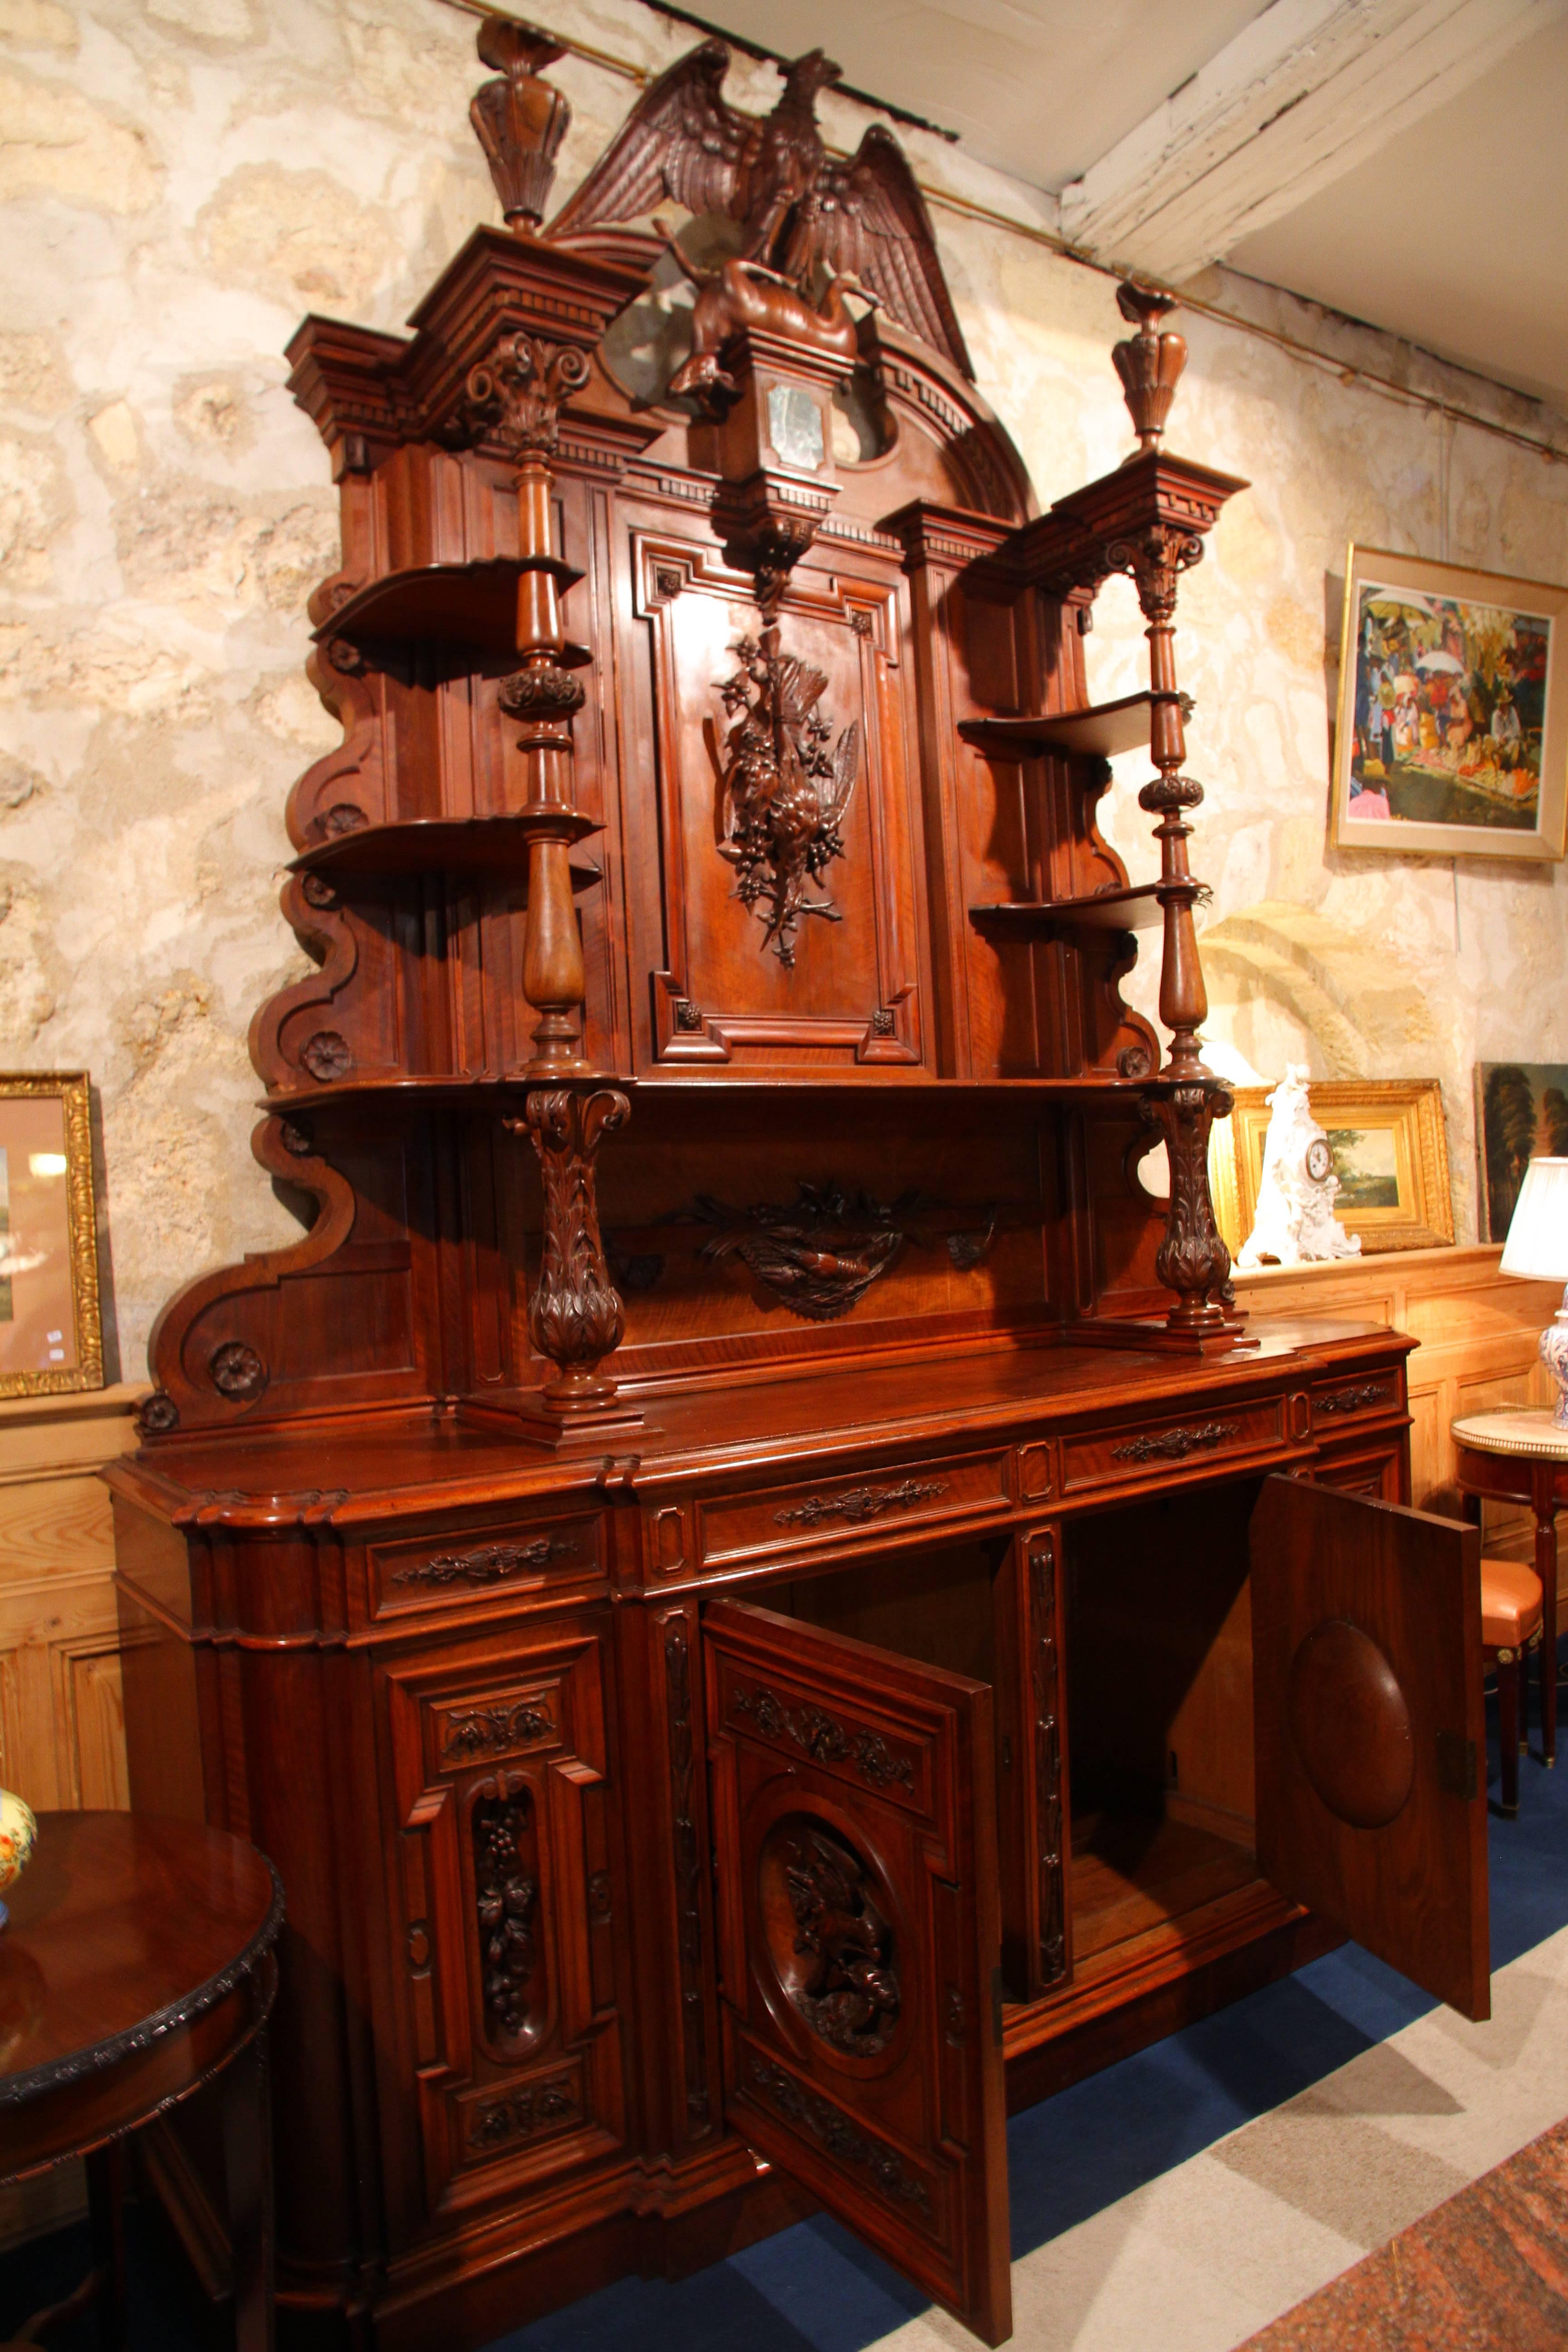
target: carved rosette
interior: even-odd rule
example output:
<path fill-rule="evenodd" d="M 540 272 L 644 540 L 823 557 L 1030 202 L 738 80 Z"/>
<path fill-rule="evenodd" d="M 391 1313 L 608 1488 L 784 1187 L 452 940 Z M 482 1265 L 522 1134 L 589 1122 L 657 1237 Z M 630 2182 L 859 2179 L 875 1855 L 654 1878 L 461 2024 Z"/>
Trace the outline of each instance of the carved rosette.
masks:
<path fill-rule="evenodd" d="M 615 1395 L 615 1381 L 596 1377 L 599 1363 L 618 1345 L 624 1327 L 624 1307 L 610 1277 L 598 1222 L 595 1166 L 602 1139 L 623 1125 L 630 1113 L 626 1097 L 609 1087 L 587 1092 L 562 1087 L 534 1089 L 526 1099 L 525 1124 L 538 1157 L 544 1190 L 540 1274 L 529 1305 L 529 1332 L 535 1349 L 556 1368 L 556 1378 L 543 1388 L 544 1402 L 552 1412 L 565 1415 L 603 1404 Z"/>

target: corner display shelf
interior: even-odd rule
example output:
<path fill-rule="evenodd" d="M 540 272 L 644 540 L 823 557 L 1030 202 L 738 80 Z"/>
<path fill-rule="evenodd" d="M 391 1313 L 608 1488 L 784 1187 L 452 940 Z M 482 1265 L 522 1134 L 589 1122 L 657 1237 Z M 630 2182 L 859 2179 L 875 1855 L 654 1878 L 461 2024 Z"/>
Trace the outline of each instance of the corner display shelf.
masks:
<path fill-rule="evenodd" d="M 273 1857 L 288 1898 L 273 2045 L 280 2344 L 326 2352 L 437 2343 L 467 2352 L 631 2267 L 674 2273 L 823 2205 L 990 2343 L 1009 2331 L 1005 2114 L 1353 1934 L 1472 2016 L 1488 2000 L 1476 1537 L 1378 1504 L 1408 1498 L 1405 1340 L 1378 1327 L 1238 1316 L 1207 1191 L 1206 1139 L 1229 1097 L 1205 1066 L 1174 605 L 1234 479 L 1162 446 L 1184 348 L 1163 295 L 1128 285 L 1115 353 L 1141 449 L 1040 514 L 1016 452 L 977 390 L 916 183 L 882 128 L 845 164 L 804 133 L 824 60 L 802 59 L 769 135 L 813 203 L 775 221 L 751 179 L 712 163 L 762 132 L 715 99 L 727 53 L 705 41 L 644 93 L 603 161 L 544 226 L 566 112 L 546 33 L 490 18 L 472 114 L 510 226 L 476 229 L 399 337 L 310 318 L 290 345 L 293 392 L 321 432 L 342 503 L 342 571 L 315 592 L 310 674 L 343 737 L 291 793 L 283 910 L 311 965 L 255 1015 L 258 1161 L 311 1222 L 302 1239 L 195 1279 L 158 1320 L 139 1453 L 112 1466 L 132 1801 L 236 1830 Z M 698 274 L 691 346 L 652 407 L 617 380 L 611 324 L 647 295 L 666 243 L 614 215 L 662 178 L 731 214 L 701 250 L 767 254 Z M 1112 572 L 1131 572 L 1149 629 L 1149 691 L 1094 706 L 1082 624 Z M 190 2243 L 220 2244 L 202 2116 L 182 2107 L 147 2136 L 148 2171 Z M 1158 878 L 1133 885 L 1093 823 L 1112 756 L 1147 742 Z M 1154 928 L 1168 1050 L 1119 987 Z M 835 457 L 834 404 L 850 394 L 883 446 L 863 463 Z M 852 320 L 836 268 L 880 298 Z"/>
<path fill-rule="evenodd" d="M 958 730 L 964 740 L 991 755 L 1016 759 L 1052 754 L 1067 758 L 1106 760 L 1149 745 L 1152 710 L 1157 701 L 1181 705 L 1184 717 L 1192 715 L 1190 699 L 1173 691 L 1157 697 L 1147 690 L 1105 704 L 1048 715 L 984 719 L 962 721 Z"/>
<path fill-rule="evenodd" d="M 485 817 L 410 819 L 360 827 L 335 835 L 305 850 L 290 863 L 290 872 L 315 873 L 335 878 L 376 878 L 440 872 L 489 878 L 524 890 L 519 904 L 526 904 L 531 827 L 515 814 Z M 572 889 L 580 894 L 603 879 L 602 869 L 589 860 L 573 860 L 570 865 Z M 581 837 L 596 829 L 588 819 L 581 821 Z"/>

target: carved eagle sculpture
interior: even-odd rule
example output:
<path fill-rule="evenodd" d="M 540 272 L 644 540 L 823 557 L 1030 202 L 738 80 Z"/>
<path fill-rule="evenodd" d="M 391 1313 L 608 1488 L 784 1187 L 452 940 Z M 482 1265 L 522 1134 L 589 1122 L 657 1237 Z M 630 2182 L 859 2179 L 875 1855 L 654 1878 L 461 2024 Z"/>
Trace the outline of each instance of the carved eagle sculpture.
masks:
<path fill-rule="evenodd" d="M 926 205 L 903 152 L 886 128 L 870 125 L 852 158 L 830 158 L 815 121 L 816 94 L 837 79 L 842 69 L 818 48 L 787 68 L 784 92 L 771 115 L 756 118 L 730 106 L 721 92 L 731 57 L 724 42 L 711 38 L 687 54 L 649 86 L 595 168 L 545 232 L 552 239 L 644 218 L 667 197 L 696 215 L 724 215 L 742 225 L 742 257 L 763 264 L 812 299 L 820 273 L 858 283 L 900 325 L 922 339 L 971 379 L 973 372 L 941 268 Z"/>

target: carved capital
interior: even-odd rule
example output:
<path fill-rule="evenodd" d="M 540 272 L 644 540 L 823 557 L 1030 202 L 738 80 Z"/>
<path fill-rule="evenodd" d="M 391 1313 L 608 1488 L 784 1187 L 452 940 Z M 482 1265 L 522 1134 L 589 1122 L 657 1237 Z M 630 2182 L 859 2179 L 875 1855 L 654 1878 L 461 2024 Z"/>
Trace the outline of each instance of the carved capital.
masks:
<path fill-rule="evenodd" d="M 1131 575 L 1144 618 L 1153 627 L 1169 627 L 1173 623 L 1180 575 L 1202 561 L 1205 541 L 1199 533 L 1158 521 L 1134 536 L 1110 541 L 1100 554 L 1107 572 L 1121 572 Z"/>
<path fill-rule="evenodd" d="M 475 429 L 489 431 L 520 466 L 531 459 L 547 459 L 554 454 L 558 441 L 561 406 L 570 394 L 582 388 L 589 377 L 587 352 L 576 346 L 519 331 L 502 339 L 487 362 L 470 370 L 466 385 L 467 419 Z"/>

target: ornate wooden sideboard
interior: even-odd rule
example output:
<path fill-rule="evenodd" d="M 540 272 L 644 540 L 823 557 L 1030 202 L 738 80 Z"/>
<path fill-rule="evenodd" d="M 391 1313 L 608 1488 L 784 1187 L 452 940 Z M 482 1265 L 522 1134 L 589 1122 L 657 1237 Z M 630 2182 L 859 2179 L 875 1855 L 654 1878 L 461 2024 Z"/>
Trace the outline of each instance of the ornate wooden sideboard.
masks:
<path fill-rule="evenodd" d="M 159 1323 L 139 1454 L 113 1469 L 132 1801 L 232 1826 L 272 1855 L 288 1892 L 275 2043 L 281 2311 L 299 2342 L 471 2345 L 620 2271 L 698 2263 L 821 2201 L 993 2342 L 1009 2332 L 1005 2114 L 1352 1932 L 1473 2016 L 1488 2002 L 1477 1537 L 1407 1502 L 1406 1340 L 1381 1327 L 1239 1317 L 1206 1192 L 1205 1136 L 1227 1098 L 1204 1065 L 1174 596 L 1223 501 L 1245 486 L 1162 445 L 1184 350 L 1164 297 L 1129 286 L 1116 354 L 1141 447 L 1117 472 L 1038 513 L 1015 450 L 975 390 L 914 180 L 884 131 L 835 164 L 813 128 L 825 60 L 803 59 L 764 124 L 729 110 L 714 42 L 655 83 L 565 212 L 542 230 L 564 114 L 546 36 L 490 20 L 475 114 L 511 227 L 477 231 L 399 338 L 311 319 L 292 344 L 294 391 L 323 432 L 342 493 L 343 570 L 315 594 L 313 677 L 345 737 L 295 788 L 285 912 L 320 966 L 257 1015 L 260 1162 L 310 1218 L 304 1240 L 192 1285 Z M 1091 705 L 1084 654 L 1098 588 L 1130 572 L 1150 625 L 1149 691 Z M 1158 877 L 1134 885 L 1094 827 L 1112 751 L 1149 741 Z M 218 2243 L 199 2145 L 165 2135 L 158 2174 L 194 2244 Z M 637 223 L 666 198 L 728 222 L 711 273 Z M 1160 930 L 1167 1053 L 1118 992 L 1146 925 Z M 685 326 L 650 291 L 693 278 Z M 1163 1141 L 1169 1199 L 1142 1181 Z"/>

